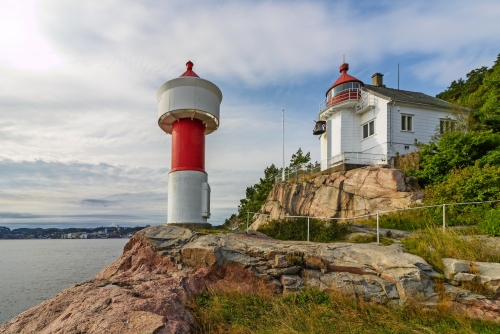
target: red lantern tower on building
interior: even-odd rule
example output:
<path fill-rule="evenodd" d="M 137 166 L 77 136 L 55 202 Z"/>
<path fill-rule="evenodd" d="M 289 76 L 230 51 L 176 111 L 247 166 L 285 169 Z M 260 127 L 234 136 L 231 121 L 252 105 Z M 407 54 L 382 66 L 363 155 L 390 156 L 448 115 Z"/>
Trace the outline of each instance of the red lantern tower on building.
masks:
<path fill-rule="evenodd" d="M 219 88 L 211 82 L 201 78 L 192 70 L 194 64 L 190 60 L 186 64 L 187 70 L 179 77 L 166 82 L 157 90 L 157 96 L 159 115 L 158 124 L 163 131 L 172 135 L 172 156 L 171 169 L 168 179 L 168 219 L 166 223 L 192 227 L 208 227 L 207 219 L 210 218 L 210 188 L 205 167 L 205 136 L 217 130 L 219 125 L 220 104 L 222 100 L 222 94 Z"/>

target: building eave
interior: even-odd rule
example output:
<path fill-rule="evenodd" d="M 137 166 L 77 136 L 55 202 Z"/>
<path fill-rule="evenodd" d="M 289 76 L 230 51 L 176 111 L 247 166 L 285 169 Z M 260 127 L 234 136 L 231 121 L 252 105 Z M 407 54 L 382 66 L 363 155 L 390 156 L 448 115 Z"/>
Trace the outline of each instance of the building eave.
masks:
<path fill-rule="evenodd" d="M 435 104 L 431 104 L 401 100 L 390 97 L 374 91 L 365 86 L 360 89 L 366 92 L 383 99 L 387 100 L 387 103 L 396 103 L 401 105 L 414 106 L 425 107 L 429 109 L 446 110 L 450 111 L 451 110 L 457 110 L 463 112 L 471 112 L 471 109 L 470 109 L 439 99 L 438 100 L 445 102 L 449 104 L 448 106 L 440 106 Z"/>

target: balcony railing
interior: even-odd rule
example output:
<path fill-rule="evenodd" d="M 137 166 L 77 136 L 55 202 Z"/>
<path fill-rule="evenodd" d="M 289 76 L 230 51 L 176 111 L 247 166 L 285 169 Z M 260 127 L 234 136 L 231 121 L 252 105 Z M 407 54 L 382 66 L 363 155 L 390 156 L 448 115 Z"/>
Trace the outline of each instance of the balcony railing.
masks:
<path fill-rule="evenodd" d="M 344 152 L 342 153 L 324 160 L 319 165 L 319 163 L 293 169 L 286 168 L 284 176 L 284 180 L 282 174 L 275 177 L 275 184 L 285 180 L 293 179 L 296 182 L 300 182 L 307 179 L 307 175 L 311 175 L 330 168 L 343 164 L 353 164 L 366 165 L 387 164 L 387 156 L 383 154 L 376 154 L 356 152 Z"/>
<path fill-rule="evenodd" d="M 383 154 L 378 154 L 355 152 L 344 152 L 337 155 L 324 160 L 321 163 L 321 170 L 325 170 L 342 164 L 353 164 L 366 165 L 387 164 L 387 156 Z"/>
<path fill-rule="evenodd" d="M 361 90 L 358 88 L 351 88 L 338 92 L 337 94 L 332 97 L 327 98 L 321 102 L 320 101 L 319 108 L 319 112 L 321 112 L 326 109 L 334 105 L 345 101 L 354 100 L 359 100 L 361 97 Z"/>

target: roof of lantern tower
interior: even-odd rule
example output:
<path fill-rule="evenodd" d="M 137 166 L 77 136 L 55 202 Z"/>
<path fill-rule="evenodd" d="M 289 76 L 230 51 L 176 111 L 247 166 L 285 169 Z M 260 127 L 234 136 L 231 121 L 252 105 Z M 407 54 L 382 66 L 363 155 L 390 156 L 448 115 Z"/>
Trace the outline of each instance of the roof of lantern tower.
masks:
<path fill-rule="evenodd" d="M 346 73 L 349 69 L 349 67 L 348 63 L 343 63 L 339 68 L 341 75 L 329 89 L 327 90 L 326 95 L 328 95 L 328 92 L 338 85 L 349 82 L 359 82 L 364 87 L 364 83 L 360 80 Z"/>

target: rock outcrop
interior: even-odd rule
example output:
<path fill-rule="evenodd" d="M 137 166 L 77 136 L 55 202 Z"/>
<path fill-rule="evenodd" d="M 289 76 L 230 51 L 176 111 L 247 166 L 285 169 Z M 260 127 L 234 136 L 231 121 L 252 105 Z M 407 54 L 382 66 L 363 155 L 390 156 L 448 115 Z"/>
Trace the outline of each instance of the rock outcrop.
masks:
<path fill-rule="evenodd" d="M 473 262 L 449 258 L 443 258 L 442 260 L 445 267 L 444 269 L 446 278 L 450 279 L 453 284 L 458 285 L 464 282 L 478 282 L 491 291 L 495 293 L 500 292 L 500 263 L 480 262 Z"/>
<path fill-rule="evenodd" d="M 207 289 L 213 290 L 231 287 L 242 292 L 255 292 L 259 286 L 279 293 L 298 291 L 308 286 L 328 291 L 333 290 L 383 304 L 400 304 L 411 298 L 433 305 L 437 299 L 431 278 L 437 274 L 422 258 L 405 252 L 401 245 L 391 245 L 336 243 L 326 244 L 275 240 L 257 232 L 252 235 L 241 233 L 203 235 L 183 228 L 172 226 L 156 226 L 138 232 L 126 245 L 122 256 L 92 279 L 63 291 L 53 298 L 19 315 L 0 327 L 0 333 L 186 333 L 193 332 L 194 320 L 186 306 L 190 298 Z M 498 318 L 500 313 L 494 310 L 495 303 L 491 301 L 488 316 Z M 461 299 L 457 296 L 457 306 Z"/>
<path fill-rule="evenodd" d="M 278 219 L 288 215 L 324 217 L 349 217 L 406 207 L 422 198 L 422 194 L 418 189 L 418 185 L 415 178 L 406 176 L 402 171 L 395 169 L 370 166 L 347 171 L 337 172 L 326 175 L 320 175 L 312 179 L 299 182 L 288 181 L 280 183 L 274 186 L 260 212 L 271 216 L 255 215 L 251 229 L 257 229 L 261 225 L 266 223 L 268 219 Z"/>

